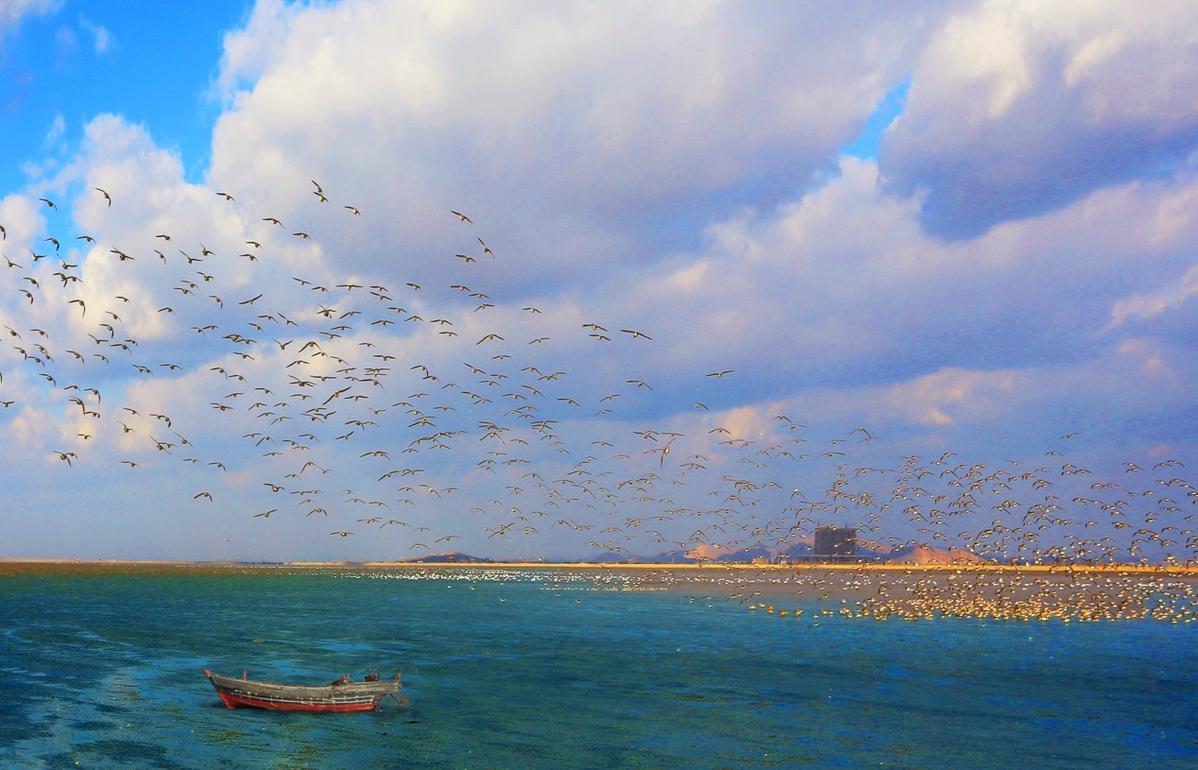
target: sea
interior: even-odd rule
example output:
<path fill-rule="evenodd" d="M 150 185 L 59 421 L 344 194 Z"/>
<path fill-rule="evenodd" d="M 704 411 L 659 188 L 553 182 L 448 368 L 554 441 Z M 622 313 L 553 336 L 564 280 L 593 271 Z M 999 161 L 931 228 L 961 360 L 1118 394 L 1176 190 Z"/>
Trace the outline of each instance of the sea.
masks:
<path fill-rule="evenodd" d="M 637 587 L 617 575 L 530 570 L 108 570 L 0 574 L 0 768 L 799 768 L 1198 768 L 1198 626 L 1148 620 L 1080 623 L 972 619 L 880 620 L 824 615 L 811 605 L 798 618 L 749 606 L 794 599 L 713 594 L 709 586 Z M 224 708 L 203 673 L 204 668 L 235 677 L 310 684 L 402 669 L 406 707 L 390 701 L 379 711 L 355 714 L 300 714 Z"/>

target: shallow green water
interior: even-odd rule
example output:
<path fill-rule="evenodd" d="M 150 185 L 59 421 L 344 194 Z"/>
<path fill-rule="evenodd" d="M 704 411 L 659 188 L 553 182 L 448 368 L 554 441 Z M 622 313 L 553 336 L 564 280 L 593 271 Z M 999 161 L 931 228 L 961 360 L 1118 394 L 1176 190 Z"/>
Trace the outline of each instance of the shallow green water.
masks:
<path fill-rule="evenodd" d="M 568 576 L 412 579 L 400 573 L 0 576 L 0 767 L 228 768 L 619 767 L 1198 767 L 1198 628 L 1150 622 L 1095 624 L 784 619 L 748 611 L 735 601 L 689 597 L 683 592 L 611 591 Z M 356 679 L 374 667 L 386 674 L 402 666 L 410 707 L 363 714 L 307 715 L 224 709 L 201 671 L 205 667 L 232 675 L 318 683 L 347 671 Z"/>

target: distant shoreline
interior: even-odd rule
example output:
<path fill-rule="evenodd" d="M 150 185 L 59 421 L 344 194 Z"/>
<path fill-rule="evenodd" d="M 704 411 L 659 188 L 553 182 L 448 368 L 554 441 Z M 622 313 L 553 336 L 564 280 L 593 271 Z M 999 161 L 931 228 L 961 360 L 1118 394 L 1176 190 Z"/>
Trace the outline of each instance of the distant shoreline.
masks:
<path fill-rule="evenodd" d="M 821 562 L 778 564 L 723 563 L 534 562 L 461 562 L 321 561 L 258 562 L 166 560 L 74 559 L 16 557 L 0 557 L 0 572 L 46 569 L 151 568 L 182 571 L 198 569 L 221 570 L 337 569 L 474 570 L 487 569 L 647 571 L 732 573 L 753 572 L 788 573 L 819 571 L 916 572 L 975 572 L 1041 574 L 1077 574 L 1082 573 L 1123 574 L 1154 574 L 1198 576 L 1198 565 L 1060 564 L 1017 565 L 986 563 L 825 563 Z"/>

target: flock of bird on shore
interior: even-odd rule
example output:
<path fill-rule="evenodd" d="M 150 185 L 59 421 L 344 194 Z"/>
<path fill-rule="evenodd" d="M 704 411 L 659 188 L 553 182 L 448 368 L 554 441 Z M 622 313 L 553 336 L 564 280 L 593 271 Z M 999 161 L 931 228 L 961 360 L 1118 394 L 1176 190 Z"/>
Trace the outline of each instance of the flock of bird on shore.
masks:
<path fill-rule="evenodd" d="M 975 620 L 1089 622 L 1145 620 L 1183 624 L 1198 622 L 1198 586 L 1191 576 L 1143 572 L 1114 568 L 1100 570 L 1064 567 L 1049 573 L 1005 572 L 982 568 L 971 569 L 958 566 L 930 572 L 918 569 L 891 574 L 863 569 L 823 573 L 816 571 L 800 572 L 788 577 L 786 593 L 765 598 L 758 583 L 741 583 L 730 597 L 751 610 L 783 618 L 808 617 L 813 623 L 832 616 L 844 618 L 915 621 L 949 617 Z"/>
<path fill-rule="evenodd" d="M 243 512 L 266 526 L 282 517 L 305 518 L 334 538 L 376 538 L 398 530 L 397 559 L 453 549 L 456 540 L 534 543 L 551 528 L 569 531 L 589 549 L 618 559 L 640 550 L 720 553 L 764 544 L 775 552 L 798 545 L 820 521 L 855 525 L 877 551 L 919 545 L 1021 563 L 1193 562 L 1198 546 L 1198 493 L 1179 458 L 1126 464 L 1112 480 L 1066 460 L 1064 453 L 1076 434 L 1061 436 L 1039 461 L 973 462 L 949 452 L 884 464 L 873 460 L 874 432 L 862 425 L 831 439 L 818 440 L 797 415 L 771 414 L 769 430 L 743 436 L 724 423 L 717 389 L 738 375 L 732 367 L 694 374 L 717 409 L 700 400 L 652 425 L 619 407 L 655 387 L 644 375 L 619 371 L 621 361 L 644 359 L 631 346 L 654 345 L 654 331 L 602 317 L 580 319 L 567 346 L 591 346 L 595 370 L 575 377 L 547 357 L 562 324 L 536 326 L 544 311 L 533 303 L 501 308 L 474 279 L 480 263 L 498 267 L 508 256 L 488 243 L 468 212 L 446 208 L 447 224 L 470 246 L 438 256 L 461 276 L 447 287 L 416 280 L 335 280 L 281 272 L 285 250 L 318 242 L 318 233 L 273 216 L 245 214 L 232 193 L 212 191 L 242 222 L 241 250 L 182 241 L 148 224 L 139 243 L 117 244 L 88 233 L 45 234 L 28 255 L 4 255 L 4 283 L 12 294 L 0 333 L 9 343 L 0 364 L 0 419 L 22 413 L 21 395 L 5 393 L 21 371 L 25 390 L 61 396 L 61 418 L 81 427 L 49 455 L 71 473 L 85 460 L 135 473 L 165 467 L 191 505 L 258 505 Z M 166 295 L 99 297 L 88 289 L 93 269 L 110 284 L 150 289 L 149 270 L 172 281 Z M 349 226 L 370 214 L 353 203 L 332 203 L 322 184 L 311 181 L 315 204 L 341 210 Z M 205 424 L 197 424 L 191 395 L 203 387 L 218 388 Z M 211 453 L 221 430 L 239 438 L 240 450 L 220 458 Z M 220 482 L 235 473 L 249 476 L 262 498 Z M 138 385 L 189 378 L 171 404 L 169 388 L 138 389 Z M 107 210 L 119 210 L 122 200 L 98 186 L 89 190 Z M 166 336 L 182 318 L 193 321 L 183 340 Z M 441 512 L 451 510 L 455 531 L 437 527 Z M 146 343 L 133 337 L 134 327 L 157 329 Z M 121 271 L 137 269 L 138 281 L 121 282 Z M 21 319 L 20 310 L 61 322 Z"/>

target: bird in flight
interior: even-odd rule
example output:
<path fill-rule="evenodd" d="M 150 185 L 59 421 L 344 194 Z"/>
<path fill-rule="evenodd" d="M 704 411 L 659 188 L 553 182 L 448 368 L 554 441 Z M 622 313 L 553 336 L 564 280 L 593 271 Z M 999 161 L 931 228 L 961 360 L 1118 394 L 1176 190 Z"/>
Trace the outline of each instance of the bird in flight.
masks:
<path fill-rule="evenodd" d="M 710 377 L 714 377 L 720 379 L 727 375 L 734 373 L 734 369 L 727 369 L 706 374 L 705 376 Z"/>
<path fill-rule="evenodd" d="M 94 189 L 102 194 L 107 202 L 107 206 L 111 207 L 112 203 L 112 199 L 109 193 L 102 188 L 96 187 Z"/>
<path fill-rule="evenodd" d="M 465 214 L 455 210 L 451 210 L 451 214 L 457 216 L 462 223 L 469 223 L 473 224 L 472 220 Z"/>

